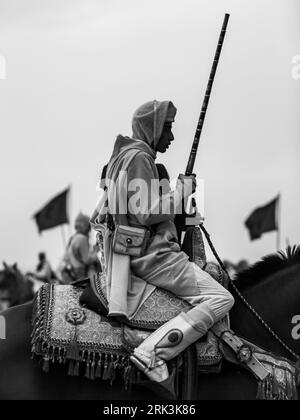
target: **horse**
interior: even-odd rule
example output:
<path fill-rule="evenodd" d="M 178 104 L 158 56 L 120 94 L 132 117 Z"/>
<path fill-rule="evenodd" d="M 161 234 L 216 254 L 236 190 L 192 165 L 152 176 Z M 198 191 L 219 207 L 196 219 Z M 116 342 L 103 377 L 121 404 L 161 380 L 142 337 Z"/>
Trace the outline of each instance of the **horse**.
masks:
<path fill-rule="evenodd" d="M 234 280 L 228 288 L 235 298 L 235 304 L 230 314 L 232 330 L 249 341 L 277 355 L 288 359 L 299 365 L 300 355 L 300 336 L 297 340 L 293 337 L 294 317 L 300 314 L 300 246 L 288 247 L 286 252 L 280 252 L 266 256 L 258 262 L 242 272 L 236 274 Z M 246 372 L 225 362 L 221 374 L 202 376 L 198 381 L 198 399 L 212 400 L 216 399 L 231 400 L 252 400 L 256 397 L 257 385 L 253 376 Z"/>
<path fill-rule="evenodd" d="M 292 334 L 292 320 L 300 309 L 300 246 L 286 252 L 268 256 L 236 277 L 235 281 L 230 287 L 232 293 L 237 300 L 231 314 L 231 327 L 235 332 L 267 350 L 296 362 L 300 353 L 300 341 L 294 340 Z M 7 339 L 0 341 L 0 399 L 36 399 L 58 399 L 139 400 L 159 399 L 157 395 L 145 387 L 134 386 L 129 392 L 125 390 L 120 379 L 112 387 L 105 381 L 93 381 L 83 378 L 77 378 L 67 377 L 65 365 L 53 366 L 48 374 L 43 373 L 38 363 L 30 360 L 30 345 L 31 319 L 33 307 L 32 302 L 24 305 L 9 309 L 1 314 L 6 322 Z M 198 400 L 255 400 L 257 391 L 257 382 L 252 373 L 238 366 L 223 361 L 223 368 L 219 374 L 198 374 L 198 382 L 193 399 Z M 274 331 L 272 335 L 261 319 Z M 242 294 L 252 309 L 241 299 Z"/>
<path fill-rule="evenodd" d="M 22 274 L 18 267 L 16 263 L 9 267 L 4 261 L 3 265 L 4 269 L 0 273 L 0 311 L 1 309 L 1 304 L 3 308 L 16 306 L 28 302 L 34 298 L 34 291 L 33 282 L 27 277 Z"/>

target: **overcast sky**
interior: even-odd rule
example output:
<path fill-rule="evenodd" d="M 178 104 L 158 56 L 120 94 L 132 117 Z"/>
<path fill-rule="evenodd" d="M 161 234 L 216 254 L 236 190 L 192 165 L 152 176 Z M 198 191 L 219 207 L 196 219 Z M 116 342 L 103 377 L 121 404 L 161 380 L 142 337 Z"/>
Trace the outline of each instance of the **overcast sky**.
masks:
<path fill-rule="evenodd" d="M 195 169 L 198 177 L 205 180 L 205 223 L 222 257 L 237 261 L 244 257 L 253 262 L 276 249 L 276 233 L 267 233 L 262 239 L 251 243 L 244 225 L 245 219 L 255 207 L 268 202 L 281 191 L 282 197 L 282 246 L 288 237 L 291 243 L 300 243 L 300 203 L 299 190 L 300 80 L 292 79 L 292 58 L 300 53 L 300 2 L 296 0 L 6 0 L 0 0 L 0 55 L 6 59 L 6 80 L 0 80 L 0 126 L 1 150 L 0 179 L 1 202 L 0 219 L 0 258 L 10 263 L 18 261 L 22 268 L 33 268 L 39 250 L 46 251 L 55 268 L 63 252 L 60 227 L 39 235 L 31 216 L 50 198 L 72 183 L 71 204 L 72 223 L 79 210 L 91 214 L 97 199 L 96 184 L 103 166 L 109 158 L 116 134 L 131 135 L 130 124 L 133 111 L 142 103 L 151 99 L 172 99 L 179 110 L 174 132 L 176 139 L 169 153 L 158 159 L 167 166 L 172 177 L 185 170 L 224 14 L 232 14 L 203 132 Z"/>

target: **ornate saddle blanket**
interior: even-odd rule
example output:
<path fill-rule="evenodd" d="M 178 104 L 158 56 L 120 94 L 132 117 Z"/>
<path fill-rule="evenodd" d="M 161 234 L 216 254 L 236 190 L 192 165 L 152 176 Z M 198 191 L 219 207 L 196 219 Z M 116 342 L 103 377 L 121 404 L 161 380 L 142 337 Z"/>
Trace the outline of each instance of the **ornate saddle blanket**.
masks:
<path fill-rule="evenodd" d="M 38 292 L 35 299 L 32 323 L 33 327 L 31 340 L 33 356 L 43 360 L 43 371 L 48 372 L 52 363 L 68 363 L 68 375 L 77 376 L 84 373 L 85 377 L 92 379 L 99 378 L 113 382 L 118 372 L 122 375 L 127 389 L 136 379 L 136 369 L 132 365 L 129 359 L 129 354 L 131 350 L 149 335 L 151 331 L 134 329 L 109 319 L 81 306 L 79 302 L 83 289 L 69 285 L 59 286 L 46 284 Z M 260 380 L 257 398 L 262 399 L 298 399 L 297 393 L 296 382 L 298 371 L 288 360 L 277 357 L 244 340 L 237 355 L 231 350 L 232 346 L 226 347 L 227 342 L 224 338 L 224 344 L 220 345 L 220 338 L 210 332 L 204 344 L 200 342 L 196 344 L 198 365 L 208 372 L 225 357 L 229 361 L 247 369 L 247 361 L 253 355 L 265 371 L 264 379 Z M 229 334 L 229 341 L 235 340 L 239 347 L 242 340 L 233 334 Z M 229 331 L 222 332 L 226 335 Z"/>
<path fill-rule="evenodd" d="M 77 377 L 85 366 L 85 376 L 91 379 L 100 378 L 113 381 L 118 370 L 122 371 L 126 385 L 128 384 L 132 368 L 128 356 L 128 352 L 124 346 L 123 330 L 121 325 L 80 306 L 79 301 L 82 289 L 69 285 L 58 286 L 46 284 L 38 292 L 35 299 L 32 324 L 33 328 L 31 341 L 33 355 L 43 359 L 43 370 L 48 373 L 51 363 L 55 362 L 64 363 L 69 363 L 69 375 Z"/>

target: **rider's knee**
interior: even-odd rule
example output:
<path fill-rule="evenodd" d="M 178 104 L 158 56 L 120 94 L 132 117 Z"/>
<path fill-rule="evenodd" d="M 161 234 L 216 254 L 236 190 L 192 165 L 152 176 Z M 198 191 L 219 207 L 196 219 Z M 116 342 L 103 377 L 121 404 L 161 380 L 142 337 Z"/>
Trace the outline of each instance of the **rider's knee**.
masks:
<path fill-rule="evenodd" d="M 224 306 L 226 306 L 228 313 L 231 310 L 235 303 L 235 300 L 231 293 L 229 291 L 225 290 L 226 293 L 224 293 Z"/>
<path fill-rule="evenodd" d="M 233 297 L 229 291 L 228 291 L 223 287 L 218 290 L 217 294 L 215 290 L 214 296 L 213 294 L 209 302 L 210 307 L 214 314 L 217 321 L 223 318 L 232 308 L 235 302 L 234 298 Z"/>

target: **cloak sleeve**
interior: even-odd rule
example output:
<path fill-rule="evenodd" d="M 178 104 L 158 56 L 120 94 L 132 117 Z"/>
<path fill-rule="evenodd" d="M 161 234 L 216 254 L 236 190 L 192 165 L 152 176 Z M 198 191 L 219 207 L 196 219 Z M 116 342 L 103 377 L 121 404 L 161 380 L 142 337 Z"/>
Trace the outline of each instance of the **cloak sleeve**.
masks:
<path fill-rule="evenodd" d="M 90 254 L 88 239 L 84 237 L 80 236 L 78 236 L 72 245 L 72 250 L 77 260 L 84 264 L 87 264 L 89 260 L 89 252 Z"/>
<path fill-rule="evenodd" d="M 168 180 L 159 181 L 158 173 L 153 159 L 145 153 L 139 153 L 132 162 L 128 169 L 128 219 L 131 224 L 139 224 L 145 226 L 149 226 L 167 221 L 174 220 L 176 213 L 174 209 L 176 206 L 174 193 L 170 191 L 170 186 Z"/>

